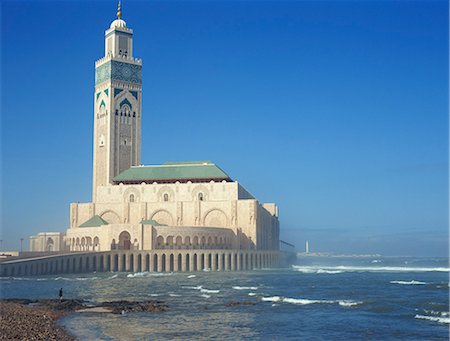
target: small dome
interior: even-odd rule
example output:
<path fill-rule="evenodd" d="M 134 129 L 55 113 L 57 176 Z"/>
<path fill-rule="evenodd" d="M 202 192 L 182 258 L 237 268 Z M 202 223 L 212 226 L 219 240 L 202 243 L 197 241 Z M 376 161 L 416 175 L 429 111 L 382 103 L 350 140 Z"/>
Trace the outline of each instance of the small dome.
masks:
<path fill-rule="evenodd" d="M 121 28 L 125 28 L 126 26 L 126 22 L 124 20 L 120 19 L 117 19 L 115 20 L 111 23 L 110 28 L 118 27 Z"/>

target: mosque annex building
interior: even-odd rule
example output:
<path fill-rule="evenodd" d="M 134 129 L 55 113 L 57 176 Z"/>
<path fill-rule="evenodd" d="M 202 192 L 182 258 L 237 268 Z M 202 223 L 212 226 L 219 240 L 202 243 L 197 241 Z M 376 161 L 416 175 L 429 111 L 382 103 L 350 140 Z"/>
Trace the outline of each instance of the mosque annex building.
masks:
<path fill-rule="evenodd" d="M 19 270 L 23 274 L 87 271 L 190 271 L 207 269 L 216 270 L 237 270 L 277 265 L 279 255 L 279 231 L 278 208 L 274 203 L 260 203 L 238 182 L 234 180 L 218 166 L 211 161 L 167 162 L 160 165 L 141 166 L 142 102 L 142 60 L 133 57 L 133 32 L 122 18 L 119 6 L 117 18 L 105 32 L 105 56 L 95 63 L 93 166 L 92 203 L 71 203 L 70 208 L 70 225 L 66 232 L 44 232 L 30 238 L 30 251 L 50 255 L 48 264 L 43 265 L 31 260 Z"/>

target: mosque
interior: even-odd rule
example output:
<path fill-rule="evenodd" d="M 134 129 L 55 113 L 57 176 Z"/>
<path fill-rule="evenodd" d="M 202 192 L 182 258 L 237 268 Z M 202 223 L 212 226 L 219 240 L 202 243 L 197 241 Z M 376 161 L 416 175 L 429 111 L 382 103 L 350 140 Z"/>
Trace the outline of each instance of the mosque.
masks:
<path fill-rule="evenodd" d="M 42 232 L 30 238 L 30 251 L 70 253 L 76 252 L 137 251 L 183 251 L 207 250 L 258 253 L 266 252 L 275 253 L 279 250 L 279 230 L 278 207 L 272 203 L 260 203 L 238 182 L 234 180 L 217 165 L 210 161 L 172 162 L 148 166 L 141 165 L 142 87 L 142 60 L 133 57 L 133 31 L 123 19 L 119 2 L 117 16 L 105 33 L 105 55 L 95 63 L 93 166 L 92 203 L 71 203 L 70 208 L 70 224 L 65 232 Z"/>

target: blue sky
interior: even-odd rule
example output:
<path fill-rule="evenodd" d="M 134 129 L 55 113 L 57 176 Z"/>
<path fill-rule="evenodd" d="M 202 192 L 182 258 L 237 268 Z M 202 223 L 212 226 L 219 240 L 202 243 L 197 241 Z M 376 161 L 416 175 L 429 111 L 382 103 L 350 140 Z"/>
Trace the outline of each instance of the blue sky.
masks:
<path fill-rule="evenodd" d="M 448 255 L 448 2 L 440 1 L 124 1 L 123 17 L 134 31 L 134 55 L 143 59 L 143 137 L 142 162 L 147 165 L 176 160 L 213 160 L 263 202 L 276 202 L 280 208 L 281 238 L 302 247 L 307 238 L 312 250 L 342 253 L 379 253 L 387 255 Z M 4 249 L 19 249 L 19 240 L 41 231 L 64 231 L 69 223 L 69 203 L 91 201 L 94 62 L 104 55 L 104 31 L 115 17 L 115 1 L 79 2 L 2 1 L 1 29 L 2 104 L 2 236 Z"/>

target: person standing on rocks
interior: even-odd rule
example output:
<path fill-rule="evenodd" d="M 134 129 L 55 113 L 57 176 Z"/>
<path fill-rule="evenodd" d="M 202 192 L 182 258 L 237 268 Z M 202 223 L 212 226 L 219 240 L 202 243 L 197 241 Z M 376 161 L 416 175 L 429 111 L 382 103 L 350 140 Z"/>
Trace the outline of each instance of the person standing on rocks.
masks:
<path fill-rule="evenodd" d="M 59 293 L 59 297 L 60 301 L 62 301 L 63 293 L 63 288 L 60 288 Z"/>

